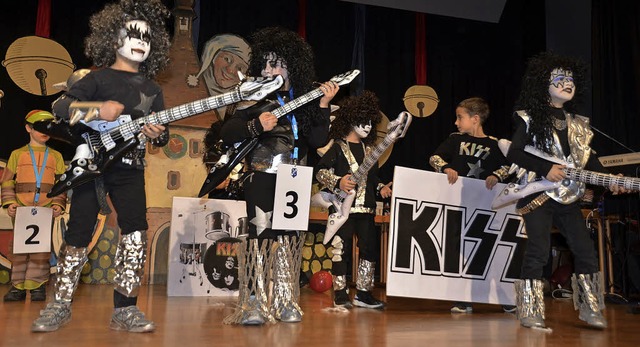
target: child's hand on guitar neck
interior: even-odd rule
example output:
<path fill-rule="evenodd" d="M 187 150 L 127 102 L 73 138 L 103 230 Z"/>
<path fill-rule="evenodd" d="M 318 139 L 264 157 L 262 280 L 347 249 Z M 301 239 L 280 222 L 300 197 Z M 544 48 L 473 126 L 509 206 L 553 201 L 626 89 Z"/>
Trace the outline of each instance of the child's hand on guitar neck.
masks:
<path fill-rule="evenodd" d="M 340 179 L 339 186 L 340 189 L 345 192 L 349 192 L 355 188 L 357 183 L 350 180 L 351 174 L 347 174 Z"/>
<path fill-rule="evenodd" d="M 552 182 L 557 182 L 562 180 L 567 177 L 565 171 L 564 173 L 565 165 L 553 164 L 552 168 L 549 171 L 545 177 L 546 177 L 546 179 Z"/>

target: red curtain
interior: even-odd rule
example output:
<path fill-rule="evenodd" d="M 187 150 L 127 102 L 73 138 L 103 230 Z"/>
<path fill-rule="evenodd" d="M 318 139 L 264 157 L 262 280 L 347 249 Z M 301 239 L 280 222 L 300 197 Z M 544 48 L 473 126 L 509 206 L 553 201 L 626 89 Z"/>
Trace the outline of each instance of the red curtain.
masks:
<path fill-rule="evenodd" d="M 35 35 L 42 37 L 48 38 L 50 37 L 51 17 L 51 0 L 39 0 L 38 2 L 37 17 Z"/>
<path fill-rule="evenodd" d="M 427 80 L 426 61 L 427 58 L 426 53 L 426 27 L 425 25 L 426 21 L 424 13 L 416 13 L 416 20 L 415 25 L 416 29 L 415 38 L 415 69 L 416 85 L 426 85 Z"/>
<path fill-rule="evenodd" d="M 298 33 L 302 38 L 306 40 L 306 4 L 307 6 L 306 0 L 299 0 L 298 3 L 299 4 L 298 9 Z"/>

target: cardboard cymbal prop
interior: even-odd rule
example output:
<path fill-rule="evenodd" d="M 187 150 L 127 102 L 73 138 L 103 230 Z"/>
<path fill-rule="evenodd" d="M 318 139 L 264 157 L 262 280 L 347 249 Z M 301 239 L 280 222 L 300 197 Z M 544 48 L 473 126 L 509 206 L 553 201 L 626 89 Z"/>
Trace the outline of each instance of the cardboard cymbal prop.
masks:
<path fill-rule="evenodd" d="M 416 117 L 426 117 L 431 115 L 437 108 L 439 101 L 437 94 L 433 88 L 425 85 L 414 85 L 407 89 L 403 99 L 405 107 L 409 113 Z"/>
<path fill-rule="evenodd" d="M 45 96 L 54 94 L 61 91 L 52 85 L 61 81 L 66 81 L 73 72 L 75 67 L 68 52 L 63 46 L 56 42 L 46 38 L 35 36 L 26 36 L 18 39 L 13 42 L 7 50 L 5 58 L 2 62 L 10 77 L 21 89 L 34 95 Z"/>

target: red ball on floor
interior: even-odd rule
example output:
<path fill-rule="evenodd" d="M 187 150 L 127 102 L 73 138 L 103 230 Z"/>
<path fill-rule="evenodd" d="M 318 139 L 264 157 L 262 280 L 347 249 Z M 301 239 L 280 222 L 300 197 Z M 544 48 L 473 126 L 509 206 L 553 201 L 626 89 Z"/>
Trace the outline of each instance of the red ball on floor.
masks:
<path fill-rule="evenodd" d="M 322 270 L 315 273 L 311 276 L 310 283 L 310 288 L 319 293 L 325 292 L 332 287 L 332 275 L 326 271 Z"/>

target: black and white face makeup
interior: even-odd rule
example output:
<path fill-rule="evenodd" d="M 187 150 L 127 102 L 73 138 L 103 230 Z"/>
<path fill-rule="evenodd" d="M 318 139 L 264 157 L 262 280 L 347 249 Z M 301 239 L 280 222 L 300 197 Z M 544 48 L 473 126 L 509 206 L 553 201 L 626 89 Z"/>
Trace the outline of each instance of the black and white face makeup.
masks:
<path fill-rule="evenodd" d="M 369 121 L 368 124 L 361 124 L 353 127 L 354 132 L 361 138 L 366 138 L 369 134 L 370 133 L 372 128 L 371 121 Z"/>
<path fill-rule="evenodd" d="M 572 71 L 560 68 L 556 68 L 550 73 L 549 86 L 549 92 L 551 100 L 551 104 L 556 107 L 561 107 L 566 102 L 571 100 L 575 94 L 575 86 Z"/>
<path fill-rule="evenodd" d="M 272 77 L 276 75 L 281 75 L 285 82 L 282 89 L 287 91 L 289 88 L 289 79 L 287 65 L 283 59 L 278 57 L 275 53 L 271 52 L 264 55 L 264 66 L 261 72 L 262 77 Z"/>
<path fill-rule="evenodd" d="M 120 30 L 119 41 L 120 46 L 118 49 L 118 53 L 123 57 L 129 60 L 140 63 L 146 60 L 149 55 L 151 47 L 151 35 L 149 26 L 147 22 L 138 20 L 127 21 L 124 28 Z"/>

